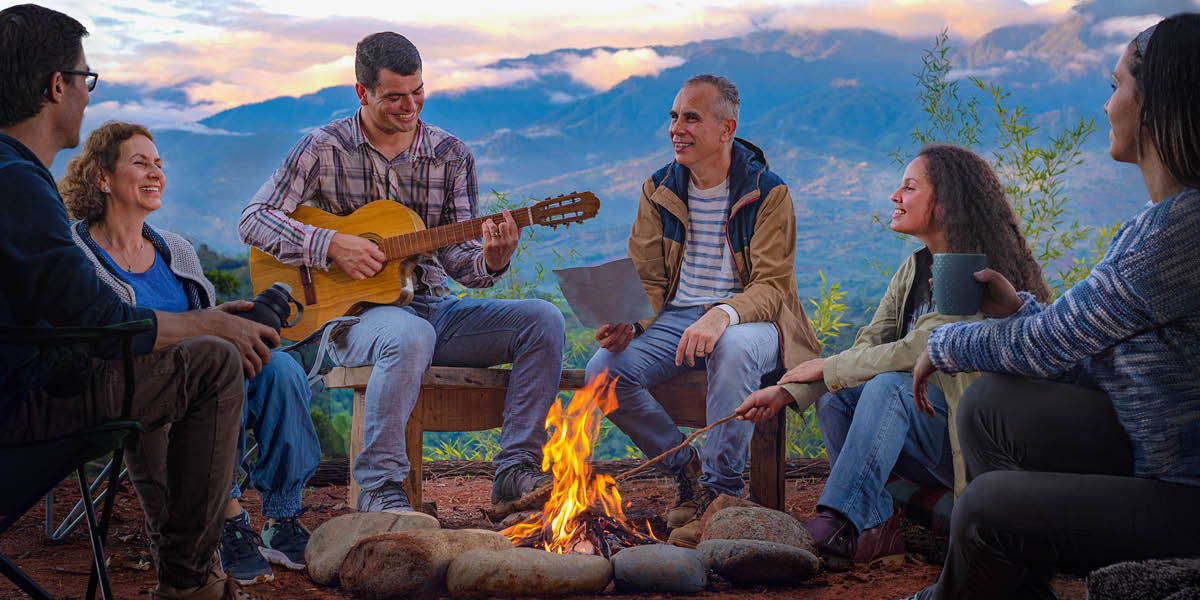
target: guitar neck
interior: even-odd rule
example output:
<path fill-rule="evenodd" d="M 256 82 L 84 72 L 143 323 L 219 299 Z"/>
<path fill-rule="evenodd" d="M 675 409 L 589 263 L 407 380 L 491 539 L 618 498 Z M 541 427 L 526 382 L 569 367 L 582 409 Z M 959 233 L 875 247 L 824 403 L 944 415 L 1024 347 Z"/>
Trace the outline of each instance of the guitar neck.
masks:
<path fill-rule="evenodd" d="M 504 221 L 502 212 L 472 219 L 382 239 L 379 245 L 389 260 L 400 260 L 416 255 L 428 253 L 443 247 L 482 237 L 482 226 L 485 221 L 490 220 L 498 224 Z M 532 206 L 510 211 L 518 227 L 524 227 L 532 224 Z"/>

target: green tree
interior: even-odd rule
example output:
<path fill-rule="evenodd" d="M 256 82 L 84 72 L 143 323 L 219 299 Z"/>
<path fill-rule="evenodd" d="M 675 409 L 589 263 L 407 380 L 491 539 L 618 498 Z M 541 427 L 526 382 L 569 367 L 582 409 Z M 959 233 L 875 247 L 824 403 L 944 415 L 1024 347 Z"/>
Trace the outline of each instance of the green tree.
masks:
<path fill-rule="evenodd" d="M 215 268 L 204 271 L 204 275 L 213 285 L 218 296 L 217 301 L 222 302 L 240 297 L 241 281 L 232 273 Z"/>
<path fill-rule="evenodd" d="M 918 101 L 926 118 L 926 125 L 917 124 L 911 136 L 915 146 L 933 143 L 950 143 L 979 149 L 984 120 L 979 113 L 980 95 L 986 99 L 995 131 L 995 146 L 989 150 L 992 166 L 1000 177 L 1019 223 L 1035 258 L 1039 262 L 1056 297 L 1086 275 L 1104 251 L 1119 224 L 1097 230 L 1073 220 L 1068 223 L 1066 215 L 1070 200 L 1065 190 L 1066 174 L 1082 163 L 1082 146 L 1095 130 L 1094 120 L 1081 118 L 1056 134 L 1040 136 L 1040 127 L 1031 123 L 1026 107 L 1012 101 L 1009 92 L 998 85 L 973 77 L 966 78 L 970 86 L 965 94 L 959 87 L 960 81 L 950 79 L 952 47 L 944 30 L 934 39 L 934 47 L 924 52 L 921 69 L 916 75 Z M 1080 244 L 1090 239 L 1095 242 L 1096 260 L 1079 258 Z M 897 151 L 891 154 L 901 164 L 906 163 L 912 155 Z"/>

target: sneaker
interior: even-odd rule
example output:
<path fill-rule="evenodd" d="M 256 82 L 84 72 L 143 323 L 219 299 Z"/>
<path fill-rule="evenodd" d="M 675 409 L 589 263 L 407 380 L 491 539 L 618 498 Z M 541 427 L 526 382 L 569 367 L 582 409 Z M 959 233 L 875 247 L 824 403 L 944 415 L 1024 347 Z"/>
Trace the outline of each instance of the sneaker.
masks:
<path fill-rule="evenodd" d="M 672 531 L 667 542 L 673 545 L 686 548 L 695 548 L 699 542 L 702 533 L 701 522 L 703 515 L 717 495 L 707 488 L 699 487 L 693 499 L 696 505 L 696 511 L 691 519 L 681 526 Z"/>
<path fill-rule="evenodd" d="M 270 566 L 260 550 L 262 541 L 259 535 L 251 529 L 248 513 L 244 509 L 240 515 L 225 520 L 219 544 L 219 552 L 221 565 L 226 574 L 240 584 L 247 585 L 273 581 L 274 577 Z"/>
<path fill-rule="evenodd" d="M 903 525 L 902 510 L 896 510 L 888 520 L 877 526 L 867 529 L 860 533 L 856 542 L 856 550 L 854 556 L 854 563 L 861 565 L 866 565 L 871 568 L 881 565 L 888 568 L 898 568 L 903 565 L 906 549 L 903 533 Z"/>
<path fill-rule="evenodd" d="M 700 478 L 702 472 L 700 456 L 694 447 L 689 447 L 691 458 L 685 466 L 674 474 L 677 481 L 677 492 L 674 504 L 666 513 L 666 521 L 668 529 L 676 529 L 691 521 L 697 514 L 699 507 L 697 497 L 701 489 Z"/>
<path fill-rule="evenodd" d="M 825 561 L 826 568 L 832 570 L 850 570 L 853 566 L 857 543 L 857 535 L 853 525 L 838 512 L 818 506 L 816 517 L 802 523 L 812 536 L 819 554 Z"/>
<path fill-rule="evenodd" d="M 937 584 L 933 584 L 915 593 L 911 596 L 907 597 L 901 600 L 933 600 L 934 596 L 934 590 Z"/>
<path fill-rule="evenodd" d="M 311 535 L 309 531 L 300 524 L 297 517 L 308 509 L 306 508 L 292 516 L 276 519 L 275 523 L 269 526 L 264 526 L 261 536 L 263 543 L 262 554 L 270 563 L 282 565 L 293 570 L 304 570 L 306 566 L 304 559 L 305 549 Z"/>
<path fill-rule="evenodd" d="M 380 486 L 372 490 L 366 490 L 360 491 L 356 507 L 359 512 L 385 512 L 396 513 L 414 510 L 409 501 L 406 493 L 400 483 L 387 481 Z"/>
<path fill-rule="evenodd" d="M 495 477 L 491 493 L 491 502 L 494 507 L 500 503 L 514 501 L 525 496 L 539 487 L 553 483 L 552 475 L 543 471 L 537 466 L 531 463 L 523 462 L 505 468 L 498 472 Z"/>

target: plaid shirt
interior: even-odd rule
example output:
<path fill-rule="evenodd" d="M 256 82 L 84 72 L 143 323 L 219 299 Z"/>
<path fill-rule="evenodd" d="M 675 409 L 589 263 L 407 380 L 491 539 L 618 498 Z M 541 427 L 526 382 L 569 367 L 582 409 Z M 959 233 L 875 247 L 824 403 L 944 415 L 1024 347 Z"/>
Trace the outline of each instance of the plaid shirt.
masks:
<path fill-rule="evenodd" d="M 428 228 L 477 217 L 477 185 L 473 154 L 462 141 L 443 130 L 420 121 L 411 148 L 390 162 L 366 140 L 357 111 L 353 116 L 335 121 L 302 137 L 241 213 L 239 228 L 241 240 L 272 255 L 284 263 L 328 269 L 330 262 L 327 253 L 334 231 L 301 223 L 288 217 L 301 203 L 338 215 L 346 215 L 368 203 L 384 199 L 395 200 L 419 213 Z M 448 275 L 466 287 L 489 287 L 496 280 L 487 272 L 480 240 L 470 240 L 422 257 L 419 263 L 418 293 L 444 294 Z"/>

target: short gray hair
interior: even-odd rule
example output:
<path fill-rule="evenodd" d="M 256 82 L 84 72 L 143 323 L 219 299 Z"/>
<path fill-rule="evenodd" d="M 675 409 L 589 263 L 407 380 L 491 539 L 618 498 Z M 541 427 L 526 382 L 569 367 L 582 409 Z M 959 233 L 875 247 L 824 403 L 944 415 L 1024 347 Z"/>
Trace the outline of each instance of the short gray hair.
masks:
<path fill-rule="evenodd" d="M 700 74 L 690 78 L 685 82 L 684 86 L 700 84 L 708 84 L 714 86 L 718 93 L 718 98 L 715 108 L 718 116 L 723 119 L 739 120 L 740 102 L 739 93 L 737 87 L 725 77 L 712 74 Z"/>

